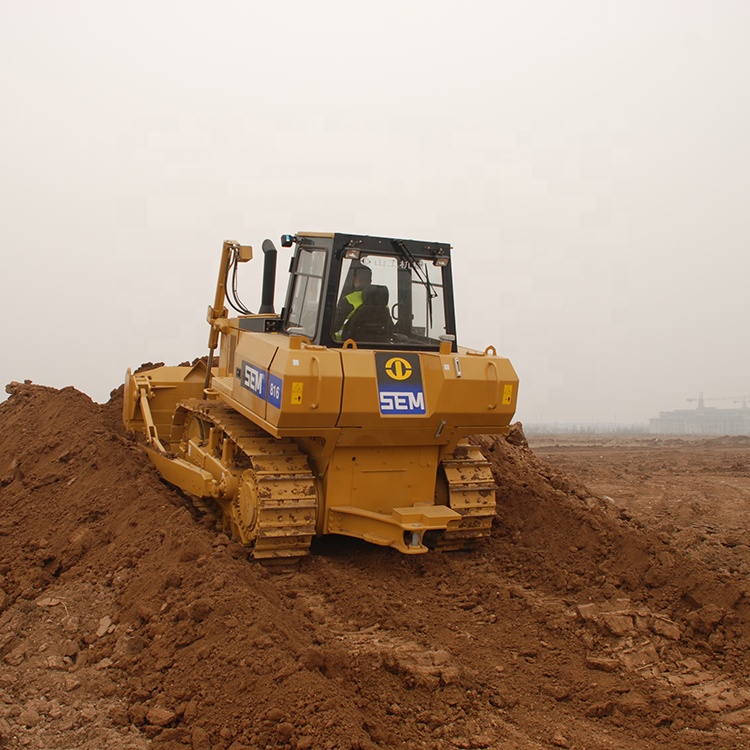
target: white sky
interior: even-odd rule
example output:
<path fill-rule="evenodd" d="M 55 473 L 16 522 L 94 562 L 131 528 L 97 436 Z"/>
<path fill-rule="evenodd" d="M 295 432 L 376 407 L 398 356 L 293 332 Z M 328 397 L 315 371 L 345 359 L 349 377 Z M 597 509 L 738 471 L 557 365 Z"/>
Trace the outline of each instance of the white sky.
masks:
<path fill-rule="evenodd" d="M 256 247 L 258 260 L 244 268 L 242 298 L 253 309 L 259 302 L 262 239 L 300 230 L 348 232 L 450 242 L 453 246 L 459 342 L 478 349 L 492 344 L 513 362 L 521 379 L 518 417 L 526 422 L 642 422 L 662 410 L 690 407 L 686 398 L 750 396 L 750 350 L 745 339 L 750 307 L 750 4 L 745 0 L 542 0 L 483 2 L 193 2 L 0 0 L 0 294 L 4 311 L 0 325 L 0 384 L 23 379 L 58 387 L 73 385 L 103 402 L 128 368 L 150 360 L 174 363 L 206 353 L 205 309 L 212 299 L 221 243 L 228 237 Z M 283 297 L 287 255 L 280 256 L 278 303 Z"/>

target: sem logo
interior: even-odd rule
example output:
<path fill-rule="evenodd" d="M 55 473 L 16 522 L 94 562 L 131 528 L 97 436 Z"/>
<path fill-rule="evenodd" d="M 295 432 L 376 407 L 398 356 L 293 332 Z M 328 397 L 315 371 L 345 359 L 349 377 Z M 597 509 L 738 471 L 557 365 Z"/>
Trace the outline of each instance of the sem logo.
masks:
<path fill-rule="evenodd" d="M 412 375 L 412 366 L 406 359 L 399 357 L 394 357 L 385 362 L 385 373 L 391 378 L 398 381 L 406 380 Z"/>
<path fill-rule="evenodd" d="M 379 393 L 380 403 L 380 409 L 382 414 L 425 414 L 425 408 L 424 393 L 411 391 L 382 391 Z"/>
<path fill-rule="evenodd" d="M 422 380 L 420 355 L 415 353 L 401 353 L 397 355 L 385 352 L 375 352 L 375 358 L 379 407 L 381 415 L 409 416 L 426 414 L 426 398 Z"/>
<path fill-rule="evenodd" d="M 242 363 L 240 383 L 243 387 L 250 391 L 262 399 L 266 399 L 266 372 L 244 361 Z"/>

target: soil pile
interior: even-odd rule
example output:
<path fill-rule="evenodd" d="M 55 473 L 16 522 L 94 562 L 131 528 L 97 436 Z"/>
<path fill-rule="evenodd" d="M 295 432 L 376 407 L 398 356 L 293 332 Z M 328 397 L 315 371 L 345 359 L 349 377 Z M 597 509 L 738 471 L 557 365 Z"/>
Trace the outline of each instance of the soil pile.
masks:
<path fill-rule="evenodd" d="M 689 553 L 609 500 L 595 496 L 577 479 L 540 461 L 528 447 L 519 424 L 507 439 L 480 437 L 500 487 L 494 535 L 473 552 L 410 556 L 335 536 L 314 542 L 313 554 L 293 572 L 273 573 L 247 560 L 244 550 L 195 514 L 183 496 L 162 483 L 141 450 L 120 426 L 120 398 L 100 406 L 75 390 L 12 383 L 10 399 L 0 406 L 0 747 L 228 749 L 259 748 L 535 748 L 734 748 L 750 746 L 750 691 L 744 686 L 750 631 L 744 577 Z"/>

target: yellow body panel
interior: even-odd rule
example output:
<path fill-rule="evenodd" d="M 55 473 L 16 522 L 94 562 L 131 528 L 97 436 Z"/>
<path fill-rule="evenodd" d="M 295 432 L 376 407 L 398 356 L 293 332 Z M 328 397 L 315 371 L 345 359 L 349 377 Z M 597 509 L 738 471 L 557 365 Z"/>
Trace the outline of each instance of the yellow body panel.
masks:
<path fill-rule="evenodd" d="M 338 352 L 319 347 L 295 349 L 279 346 L 269 373 L 282 381 L 279 396 L 279 406 L 269 405 L 268 422 L 280 428 L 330 428 L 336 426 L 340 410 L 342 381 L 341 362 Z M 290 340 L 286 337 L 278 336 L 285 344 Z"/>
<path fill-rule="evenodd" d="M 434 433 L 443 420 L 450 431 L 460 426 L 471 427 L 465 434 L 481 432 L 506 432 L 515 410 L 518 378 L 509 361 L 504 358 L 461 350 L 457 354 L 443 355 L 436 352 L 419 353 L 425 396 L 426 415 L 403 417 L 380 414 L 374 350 L 340 350 L 345 384 L 339 425 L 370 429 L 384 429 L 384 421 L 393 422 L 393 428 L 417 429 L 425 434 Z M 399 359 L 399 352 L 392 352 L 392 358 Z"/>

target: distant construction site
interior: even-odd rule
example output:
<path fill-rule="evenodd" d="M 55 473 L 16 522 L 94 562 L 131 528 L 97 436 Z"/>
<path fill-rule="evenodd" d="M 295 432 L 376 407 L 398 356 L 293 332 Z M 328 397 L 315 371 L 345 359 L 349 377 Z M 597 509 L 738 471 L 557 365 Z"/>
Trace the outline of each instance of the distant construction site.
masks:
<path fill-rule="evenodd" d="M 687 400 L 698 404 L 695 408 L 660 412 L 658 417 L 649 420 L 650 432 L 660 434 L 731 435 L 750 435 L 750 409 L 745 396 L 738 397 L 704 398 L 701 393 L 698 398 Z M 741 406 L 737 408 L 723 408 L 704 405 L 707 401 L 730 401 Z"/>

